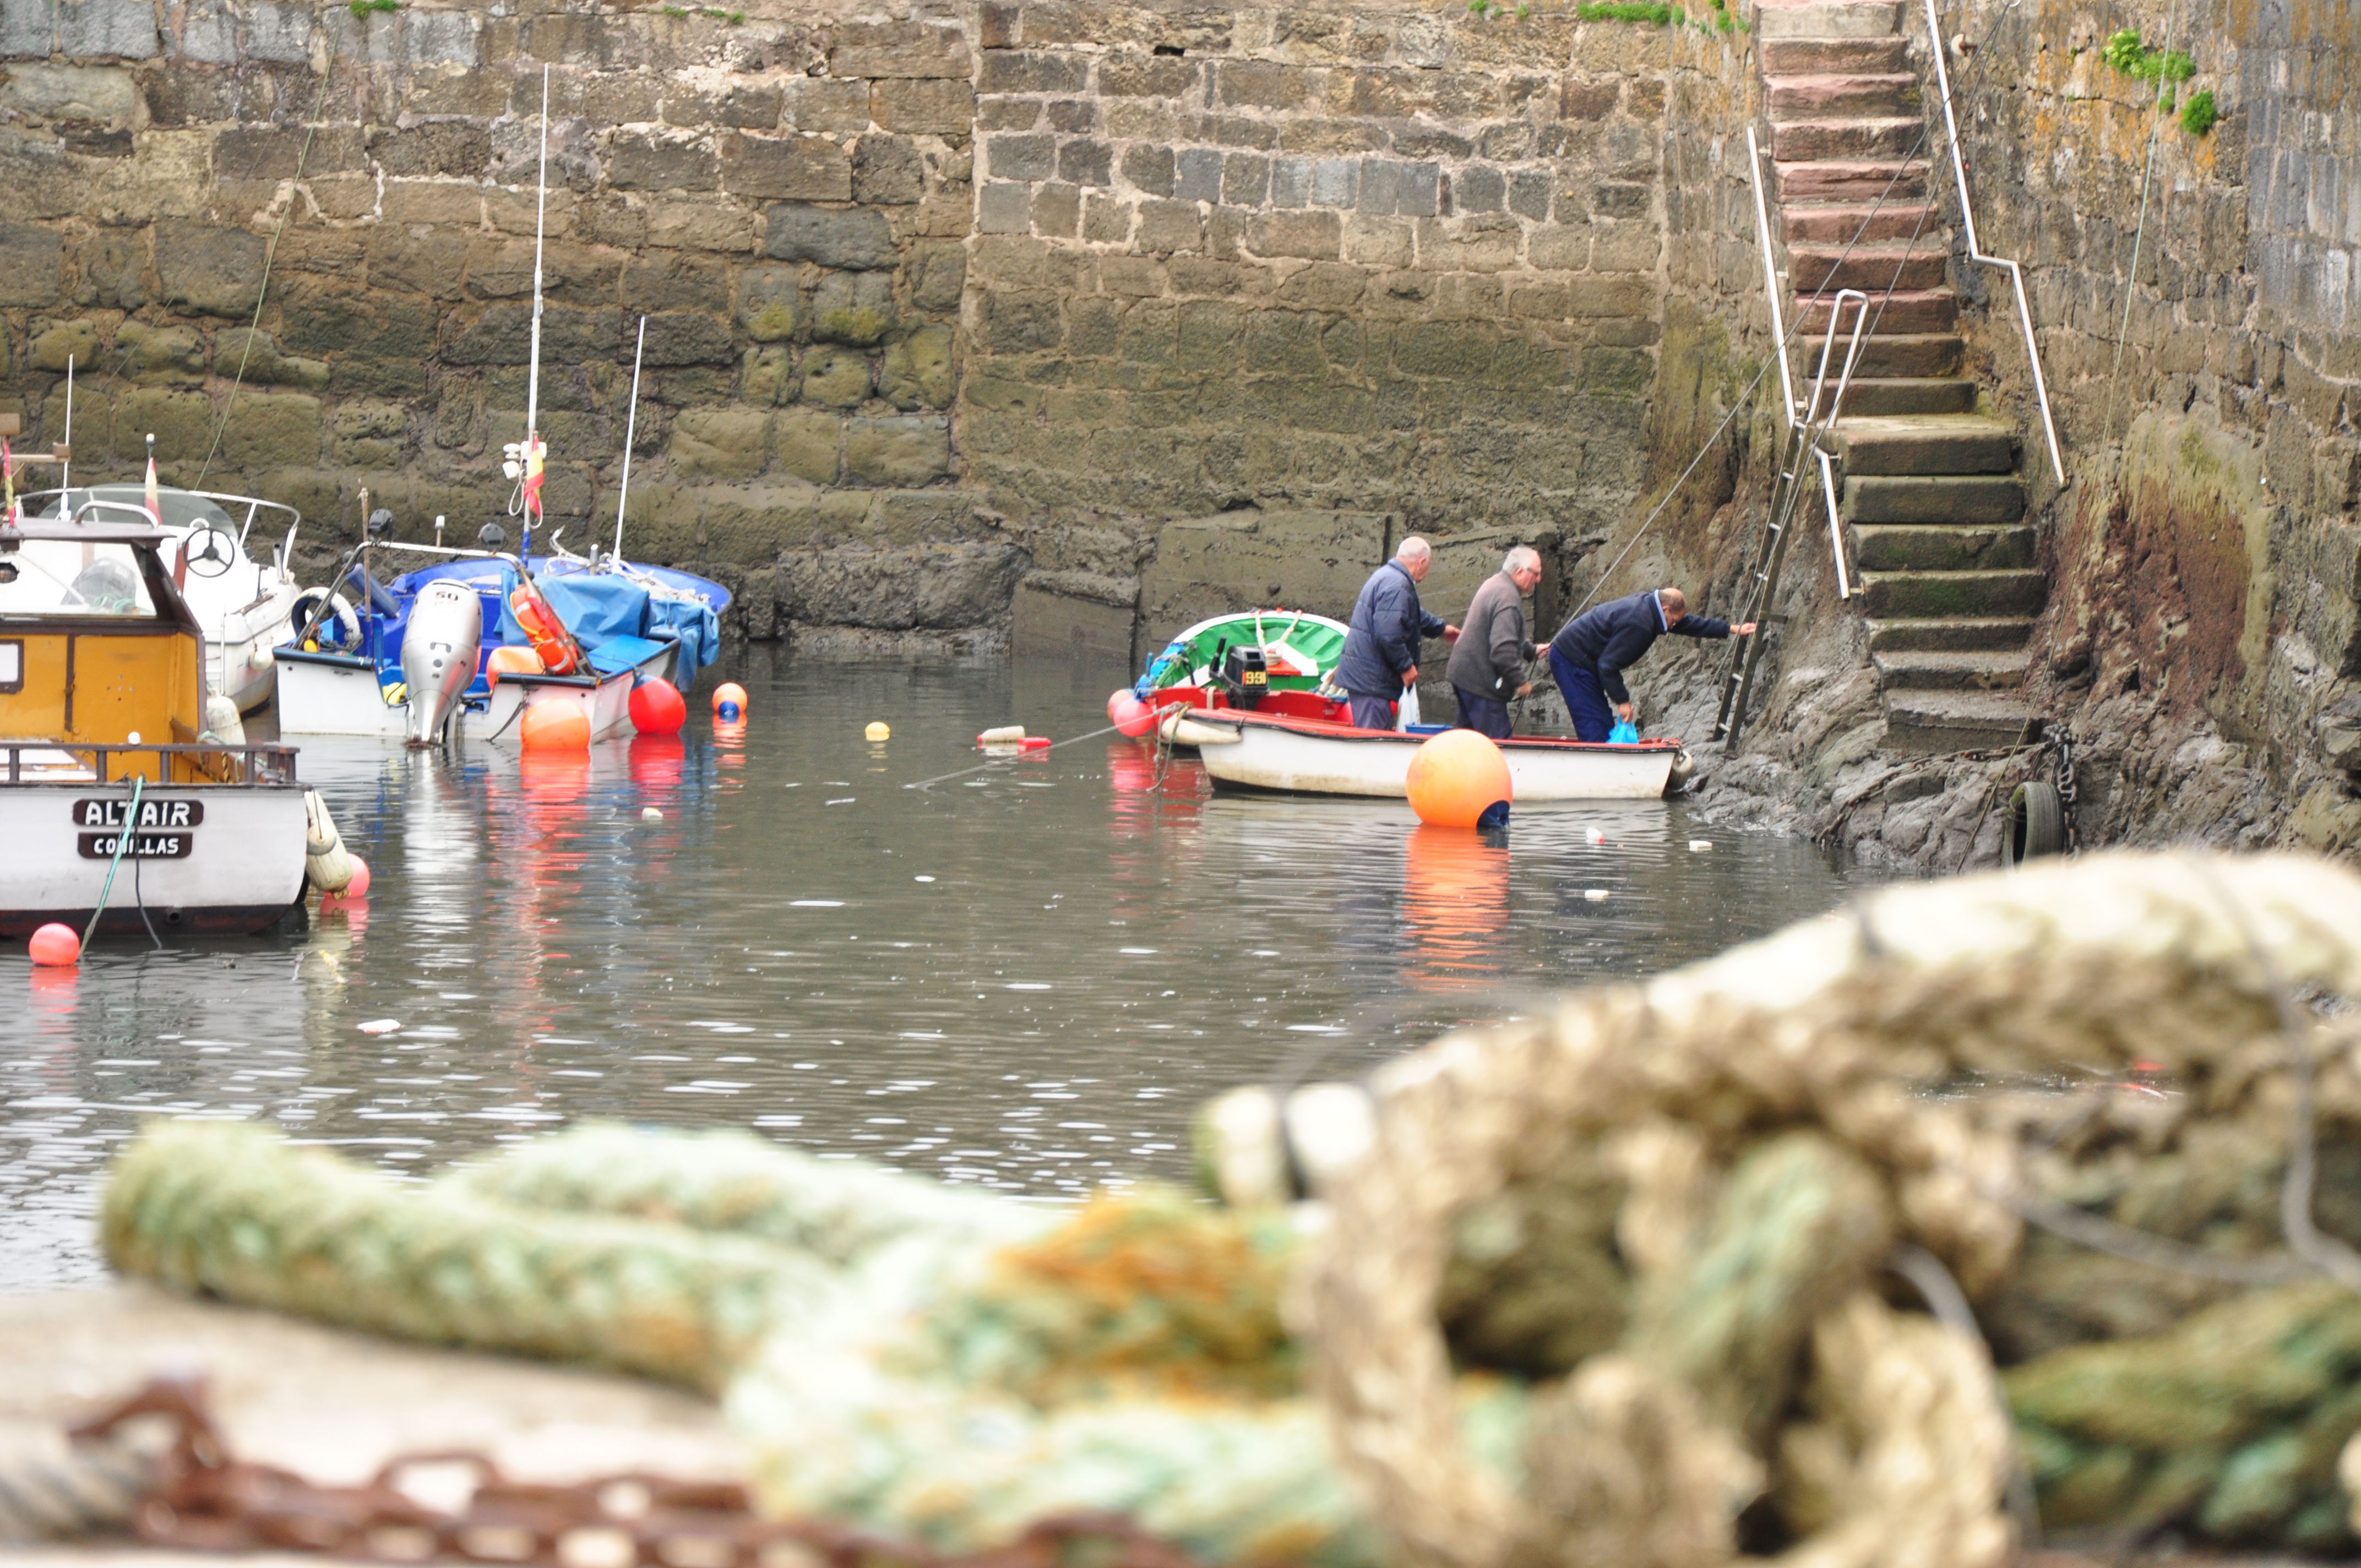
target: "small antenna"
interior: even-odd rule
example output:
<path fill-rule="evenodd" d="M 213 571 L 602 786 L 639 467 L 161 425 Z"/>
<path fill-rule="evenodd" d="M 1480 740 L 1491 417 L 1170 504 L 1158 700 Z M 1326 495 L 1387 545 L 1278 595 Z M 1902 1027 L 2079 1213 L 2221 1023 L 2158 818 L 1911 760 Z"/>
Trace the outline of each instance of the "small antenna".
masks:
<path fill-rule="evenodd" d="M 74 356 L 70 354 L 66 375 L 66 391 L 63 442 L 68 456 L 60 464 L 60 490 L 71 488 L 70 480 L 75 362 Z M 61 496 L 60 506 L 65 505 Z"/>
<path fill-rule="evenodd" d="M 641 378 L 641 368 L 643 353 L 646 317 L 643 313 L 640 319 L 630 402 L 627 416 L 627 429 L 618 503 L 618 510 L 613 555 L 619 565 L 623 561 L 623 534 L 632 450 L 635 435 L 636 407 Z"/>
<path fill-rule="evenodd" d="M 442 545 L 445 524 L 445 514 L 437 514 L 434 521 L 434 543 L 438 548 Z"/>

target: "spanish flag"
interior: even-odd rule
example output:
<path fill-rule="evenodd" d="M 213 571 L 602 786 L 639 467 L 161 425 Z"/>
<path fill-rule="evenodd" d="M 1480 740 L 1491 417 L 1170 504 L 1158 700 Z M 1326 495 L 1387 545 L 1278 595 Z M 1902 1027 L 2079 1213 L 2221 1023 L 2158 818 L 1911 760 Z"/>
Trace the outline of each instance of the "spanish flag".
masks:
<path fill-rule="evenodd" d="M 525 510 L 529 519 L 538 522 L 544 516 L 542 491 L 544 483 L 545 443 L 528 437 L 522 488 Z M 151 464 L 151 488 L 153 483 Z"/>

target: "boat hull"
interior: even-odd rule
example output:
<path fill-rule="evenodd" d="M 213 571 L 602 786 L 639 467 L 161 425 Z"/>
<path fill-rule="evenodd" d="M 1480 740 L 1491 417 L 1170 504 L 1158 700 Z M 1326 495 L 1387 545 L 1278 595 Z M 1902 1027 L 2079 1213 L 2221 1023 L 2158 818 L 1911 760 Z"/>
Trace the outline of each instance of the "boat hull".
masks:
<path fill-rule="evenodd" d="M 302 892 L 306 847 L 303 788 L 292 783 L 274 785 L 163 785 L 143 794 L 141 827 L 126 850 L 99 926 L 101 932 L 139 930 L 148 922 L 162 929 L 257 932 L 280 920 Z M 0 937 L 21 938 L 52 920 L 82 930 L 101 901 L 116 836 L 94 812 L 121 811 L 130 795 L 123 784 L 64 780 L 0 785 L 0 840 L 11 847 L 0 868 Z"/>
<path fill-rule="evenodd" d="M 1188 718 L 1203 765 L 1218 789 L 1403 799 L 1410 763 L 1426 736 L 1218 711 L 1192 712 Z M 1616 745 L 1534 738 L 1503 741 L 1499 747 L 1510 769 L 1513 802 L 1519 806 L 1558 801 L 1658 798 L 1664 795 L 1681 748 L 1673 740 Z"/>
<path fill-rule="evenodd" d="M 375 665 L 368 660 L 342 655 L 313 653 L 281 648 L 279 652 L 279 718 L 281 735 L 335 735 L 404 739 L 408 731 L 409 703 L 385 701 Z M 516 740 L 522 708 L 539 702 L 567 696 L 582 699 L 589 710 L 593 740 L 628 730 L 630 692 L 640 678 L 668 678 L 675 652 L 669 643 L 630 670 L 601 676 L 503 675 L 485 700 L 462 707 L 455 726 L 460 738 L 481 740 Z"/>

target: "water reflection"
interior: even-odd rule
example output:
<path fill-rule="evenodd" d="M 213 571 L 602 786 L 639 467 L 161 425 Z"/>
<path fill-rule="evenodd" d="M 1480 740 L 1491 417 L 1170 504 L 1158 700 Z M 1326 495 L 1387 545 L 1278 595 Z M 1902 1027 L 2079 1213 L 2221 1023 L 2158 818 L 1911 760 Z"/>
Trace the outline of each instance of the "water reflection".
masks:
<path fill-rule="evenodd" d="M 448 756 L 335 740 L 305 745 L 301 762 L 377 875 L 368 899 L 324 907 L 303 931 L 258 939 L 104 943 L 79 973 L 31 972 L 18 948 L 0 957 L 0 1288 L 36 1286 L 98 1272 L 88 1221 L 105 1151 L 149 1113 L 253 1117 L 414 1170 L 584 1114 L 752 1128 L 829 1155 L 862 1156 L 1019 1192 L 1071 1196 L 1100 1182 L 1183 1175 L 1186 1113 L 1204 1095 L 1294 1059 L 1345 1071 L 1547 987 L 1670 966 L 1827 906 L 1843 884 L 1806 845 L 1722 837 L 1698 856 L 1676 806 L 1520 812 L 1505 839 L 1421 829 L 1400 805 L 1213 796 L 1200 768 L 1108 737 L 1006 759 L 975 751 L 977 731 L 1013 721 L 1060 739 L 1097 729 L 1117 669 L 795 663 L 757 653 L 729 673 L 754 694 L 751 718 L 722 726 L 696 712 L 684 738 L 611 740 L 571 759 L 476 746 Z M 887 743 L 862 738 L 869 719 L 892 725 Z"/>

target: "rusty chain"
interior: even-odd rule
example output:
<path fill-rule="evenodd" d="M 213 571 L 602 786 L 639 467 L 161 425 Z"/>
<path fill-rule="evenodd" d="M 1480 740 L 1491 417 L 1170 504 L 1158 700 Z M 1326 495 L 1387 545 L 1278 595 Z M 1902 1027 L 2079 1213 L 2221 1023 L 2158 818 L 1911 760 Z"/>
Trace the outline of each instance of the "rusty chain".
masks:
<path fill-rule="evenodd" d="M 1062 1568 L 1084 1561 L 1093 1568 L 1202 1568 L 1194 1559 L 1119 1515 L 1078 1513 L 1044 1519 L 1005 1547 L 957 1555 L 814 1521 L 763 1519 L 743 1486 L 625 1473 L 564 1486 L 513 1481 L 479 1452 L 438 1452 L 397 1455 L 361 1486 L 323 1486 L 285 1470 L 235 1458 L 210 1414 L 203 1378 L 157 1378 L 107 1412 L 69 1431 L 78 1444 L 104 1441 L 139 1418 L 159 1417 L 171 1427 L 171 1441 L 131 1516 L 138 1540 L 161 1548 L 214 1552 L 308 1551 L 379 1563 L 458 1561 L 547 1568 Z M 401 1488 L 406 1476 L 437 1466 L 472 1471 L 473 1492 L 456 1511 L 430 1507 Z"/>

